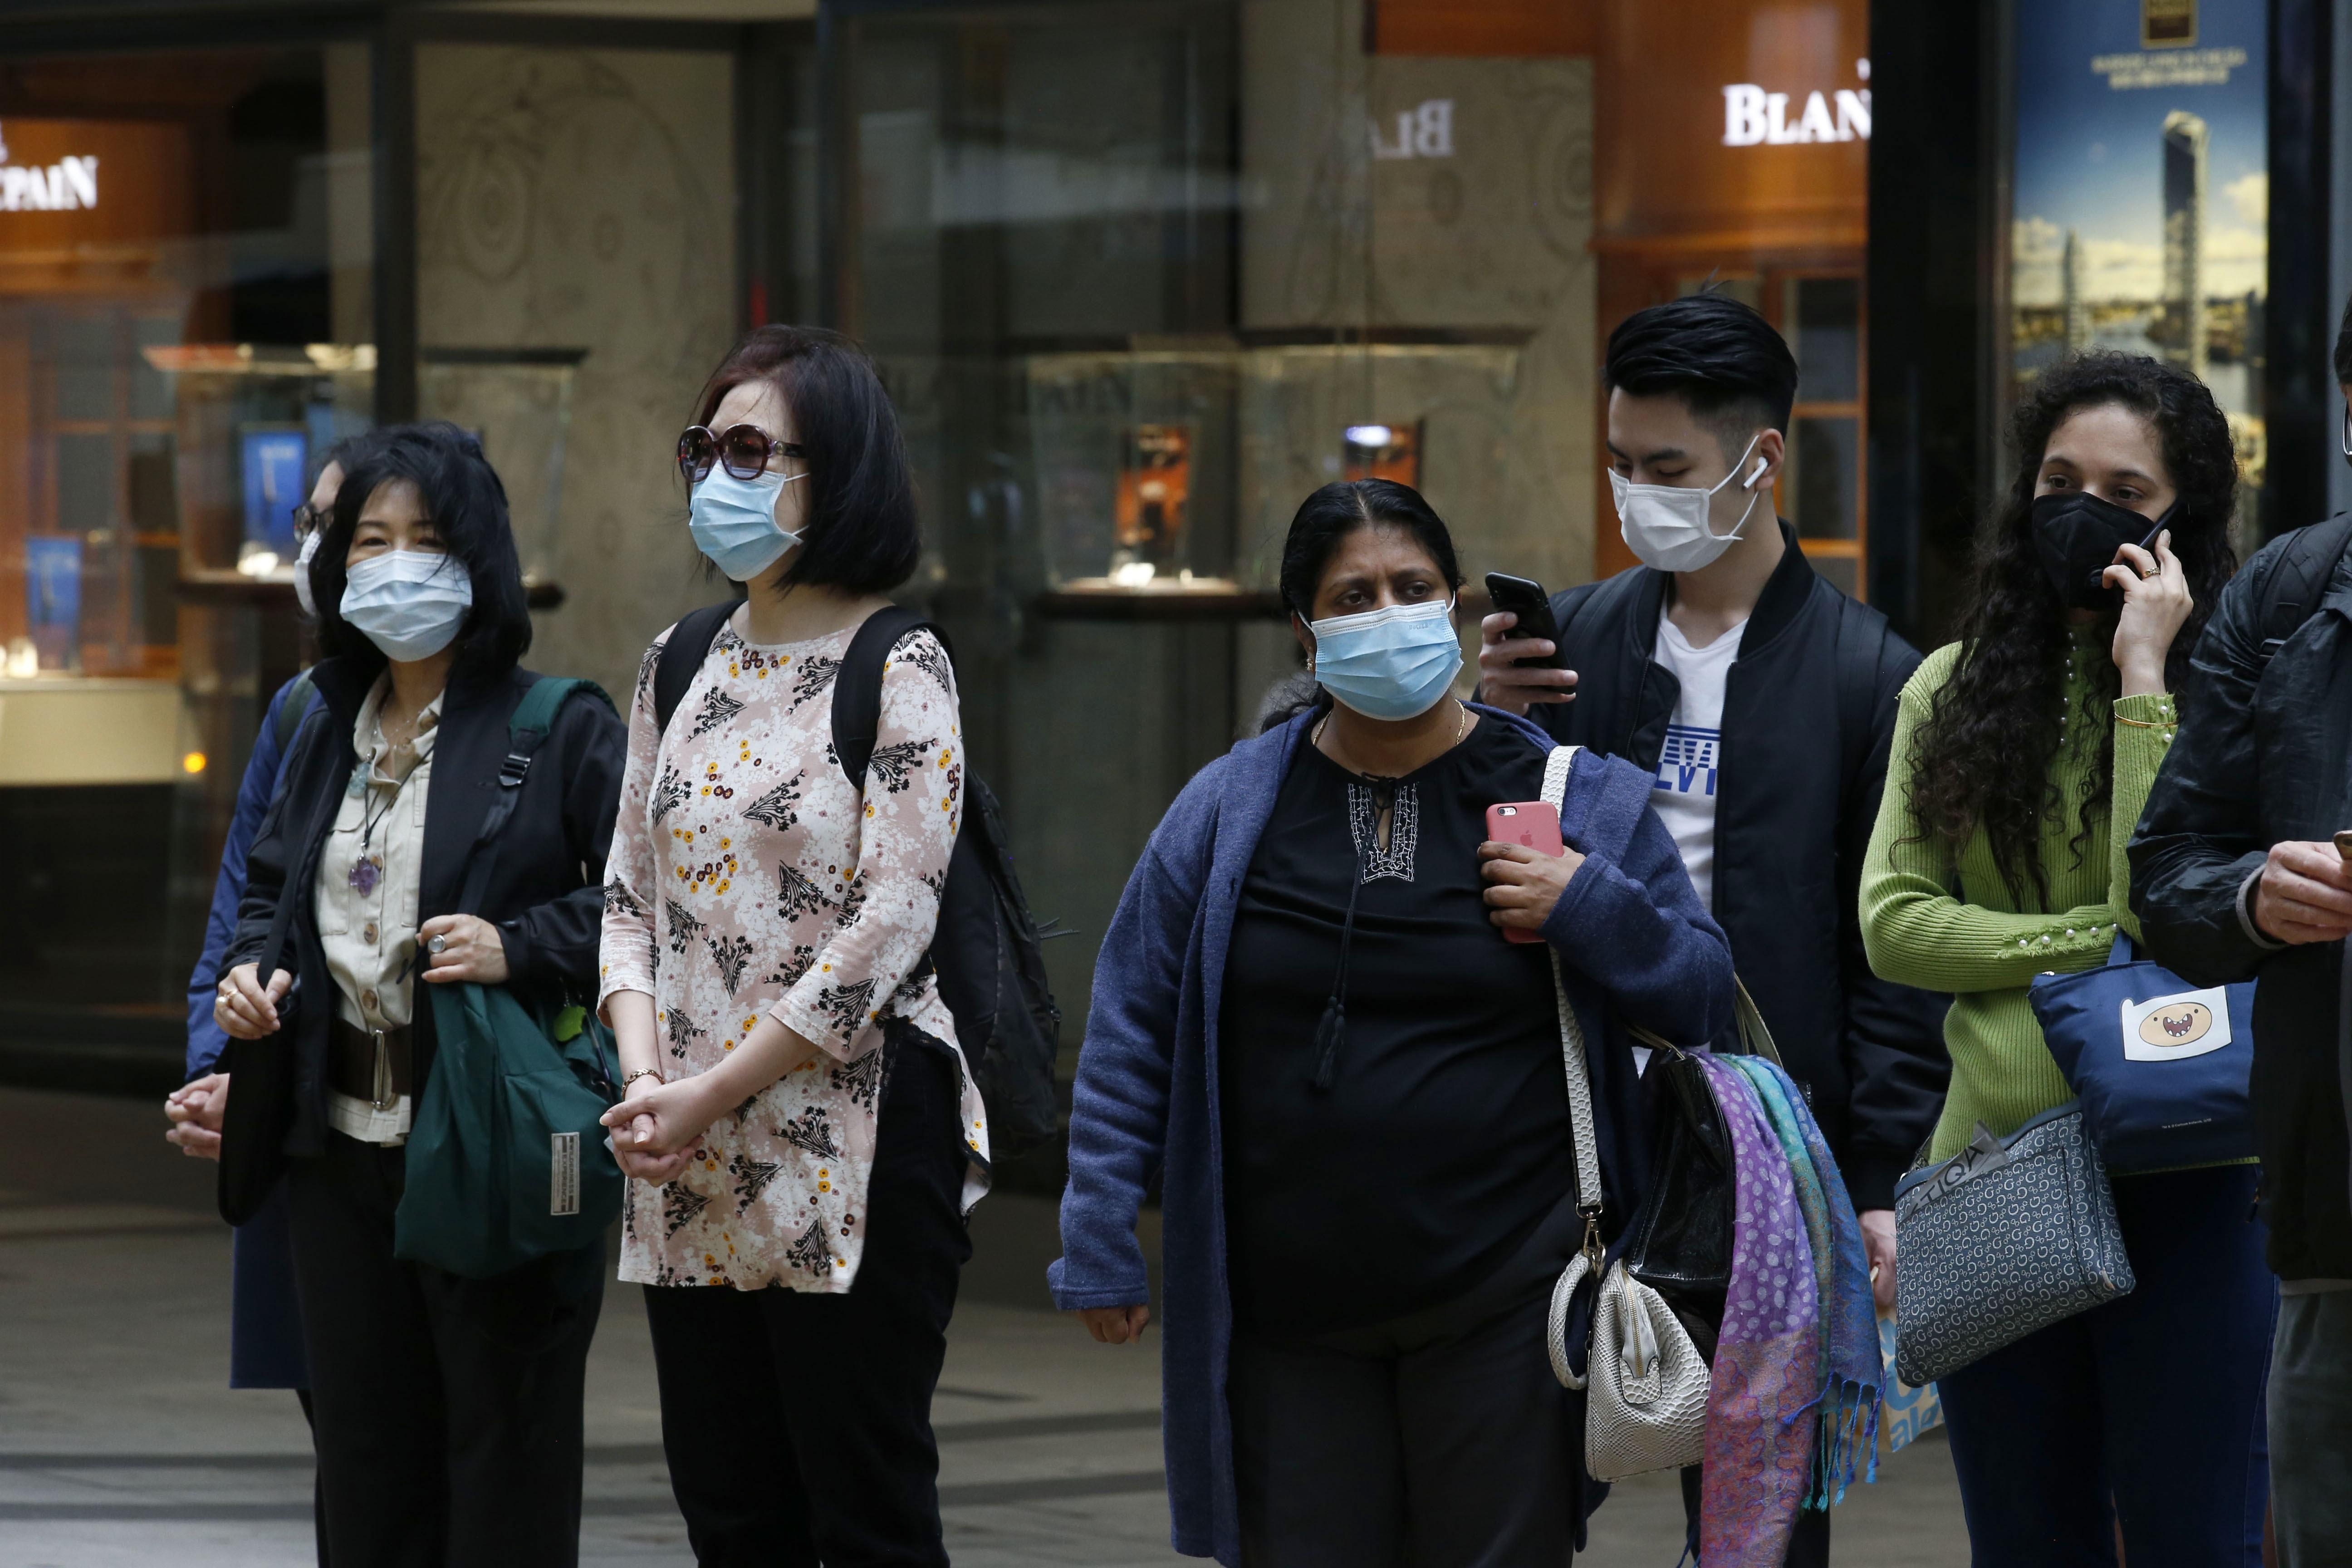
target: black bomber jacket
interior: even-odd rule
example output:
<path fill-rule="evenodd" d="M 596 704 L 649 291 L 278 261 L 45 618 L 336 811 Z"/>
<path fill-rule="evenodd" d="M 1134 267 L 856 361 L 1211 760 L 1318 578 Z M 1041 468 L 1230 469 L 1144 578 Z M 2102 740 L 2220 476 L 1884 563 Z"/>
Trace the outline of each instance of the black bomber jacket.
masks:
<path fill-rule="evenodd" d="M 1941 1026 L 1948 998 L 1877 978 L 1864 953 L 1856 910 L 1860 868 L 1877 816 L 1900 689 L 1920 658 L 1877 612 L 1852 599 L 1814 573 L 1784 521 L 1785 553 L 1762 592 L 1727 679 L 1719 756 L 1712 913 L 1728 936 L 1736 971 L 1756 1001 L 1790 1075 L 1802 1084 L 1858 1210 L 1892 1207 L 1893 1187 L 1935 1125 L 1950 1070 Z M 1529 714 L 1562 742 L 1588 745 L 1655 773 L 1680 687 L 1652 656 L 1671 574 L 1641 566 L 1553 596 L 1569 666 L 1580 675 L 1574 702 L 1534 706 Z"/>

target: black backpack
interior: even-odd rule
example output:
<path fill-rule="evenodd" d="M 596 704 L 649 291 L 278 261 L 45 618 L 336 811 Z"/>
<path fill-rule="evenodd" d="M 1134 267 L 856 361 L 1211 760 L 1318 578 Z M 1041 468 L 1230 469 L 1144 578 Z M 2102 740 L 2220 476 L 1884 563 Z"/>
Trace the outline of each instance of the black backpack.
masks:
<path fill-rule="evenodd" d="M 2259 650 L 2260 667 L 2265 668 L 2282 647 L 2316 611 L 2352 539 L 2352 513 L 2343 513 L 2295 531 L 2264 584 L 2258 609 L 2257 623 L 2262 638 Z"/>
<path fill-rule="evenodd" d="M 927 960 L 937 973 L 941 998 L 954 1017 L 960 1042 L 988 1109 L 993 1152 L 1000 1157 L 1051 1139 L 1060 1129 L 1055 1078 L 1060 1015 L 1047 984 L 1040 933 L 1017 878 L 997 801 L 985 784 L 967 769 L 963 816 L 941 897 L 939 924 Z M 876 737 L 883 668 L 891 651 L 908 633 L 923 627 L 946 643 L 945 636 L 919 612 L 893 605 L 875 613 L 857 629 L 835 675 L 832 709 L 833 749 L 845 774 L 862 791 Z M 664 647 L 654 677 L 655 702 L 660 727 L 666 727 L 737 601 L 696 609 L 679 621 Z"/>

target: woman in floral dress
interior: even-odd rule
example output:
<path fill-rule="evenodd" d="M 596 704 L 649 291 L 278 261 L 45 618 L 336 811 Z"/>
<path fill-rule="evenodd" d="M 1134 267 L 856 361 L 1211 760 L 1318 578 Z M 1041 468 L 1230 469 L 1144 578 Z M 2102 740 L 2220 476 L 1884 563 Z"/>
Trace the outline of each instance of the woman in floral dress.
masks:
<path fill-rule="evenodd" d="M 646 1289 L 673 1483 L 699 1563 L 943 1563 L 929 1414 L 961 1262 L 970 1254 L 963 1217 L 986 1184 L 985 1118 L 926 957 L 958 824 L 964 769 L 954 675 L 940 641 L 917 629 L 894 647 L 882 677 L 876 742 L 861 792 L 831 750 L 833 681 L 856 627 L 916 566 L 920 544 L 896 416 L 865 357 L 830 334 L 771 326 L 750 335 L 714 374 L 680 448 L 697 544 L 749 595 L 713 638 L 664 731 L 655 703 L 656 673 L 673 627 L 649 649 L 636 686 L 606 891 L 600 1001 L 617 1035 L 626 1097 L 606 1119 L 629 1184 L 620 1276 Z"/>

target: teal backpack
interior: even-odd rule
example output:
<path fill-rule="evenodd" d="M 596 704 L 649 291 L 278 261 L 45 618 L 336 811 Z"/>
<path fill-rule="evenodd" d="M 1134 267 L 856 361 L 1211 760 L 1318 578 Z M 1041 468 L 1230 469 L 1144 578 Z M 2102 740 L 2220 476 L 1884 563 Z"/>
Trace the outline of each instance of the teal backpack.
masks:
<path fill-rule="evenodd" d="M 576 1005 L 532 1008 L 501 985 L 460 983 L 428 986 L 436 1036 L 436 1056 L 415 1110 L 406 1148 L 406 1184 L 395 1215 L 394 1256 L 477 1279 L 501 1274 L 546 1255 L 577 1249 L 601 1238 L 618 1214 L 624 1185 L 600 1119 L 617 1100 L 611 1035 L 591 1011 Z M 591 681 L 541 678 L 529 689 L 509 721 L 509 752 L 498 775 L 499 789 L 471 849 L 458 912 L 478 912 L 496 858 L 499 835 L 511 815 L 532 759 L 564 700 L 579 689 L 610 704 L 609 697 Z"/>

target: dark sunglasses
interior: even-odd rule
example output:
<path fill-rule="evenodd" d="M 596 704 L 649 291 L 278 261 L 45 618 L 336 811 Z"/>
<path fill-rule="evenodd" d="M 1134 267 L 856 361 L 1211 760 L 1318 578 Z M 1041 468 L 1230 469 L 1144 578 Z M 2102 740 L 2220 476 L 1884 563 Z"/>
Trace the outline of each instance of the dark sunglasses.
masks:
<path fill-rule="evenodd" d="M 736 479 L 748 481 L 764 471 L 773 452 L 805 461 L 806 449 L 795 444 L 776 442 L 765 432 L 751 425 L 739 424 L 718 435 L 702 426 L 688 427 L 680 437 L 677 453 L 679 468 L 689 484 L 700 483 L 717 464 Z"/>

